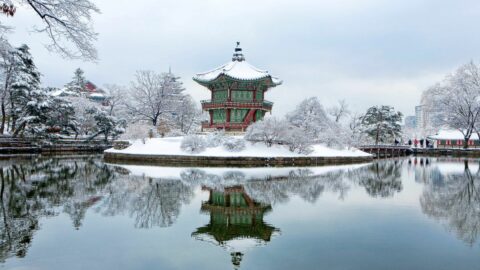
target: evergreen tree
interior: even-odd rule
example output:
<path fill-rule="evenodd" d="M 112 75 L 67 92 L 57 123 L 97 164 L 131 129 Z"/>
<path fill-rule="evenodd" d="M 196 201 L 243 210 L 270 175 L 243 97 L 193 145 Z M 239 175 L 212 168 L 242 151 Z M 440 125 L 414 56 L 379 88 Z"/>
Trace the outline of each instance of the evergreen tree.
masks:
<path fill-rule="evenodd" d="M 366 134 L 374 140 L 376 145 L 380 142 L 384 143 L 391 142 L 397 137 L 401 136 L 401 127 L 400 123 L 402 120 L 402 114 L 399 112 L 395 112 L 394 108 L 390 106 L 375 106 L 370 108 L 369 108 L 364 116 L 362 116 L 362 126 Z"/>
<path fill-rule="evenodd" d="M 86 91 L 86 85 L 87 81 L 84 75 L 84 71 L 82 69 L 78 68 L 74 71 L 74 75 L 71 82 L 67 83 L 64 87 L 70 92 L 80 95 L 81 93 Z"/>
<path fill-rule="evenodd" d="M 15 66 L 15 70 L 10 90 L 11 130 L 15 132 L 20 127 L 25 125 L 25 118 L 28 114 L 27 110 L 27 106 L 32 105 L 32 97 L 38 94 L 37 92 L 40 88 L 40 75 L 33 61 L 33 59 L 29 51 L 29 47 L 27 45 L 23 45 L 12 51 L 12 58 Z"/>

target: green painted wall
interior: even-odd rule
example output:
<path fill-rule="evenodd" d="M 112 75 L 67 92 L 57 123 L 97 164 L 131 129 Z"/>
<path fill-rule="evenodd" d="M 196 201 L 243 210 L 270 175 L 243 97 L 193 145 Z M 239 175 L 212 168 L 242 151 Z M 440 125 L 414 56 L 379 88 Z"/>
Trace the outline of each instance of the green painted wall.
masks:
<path fill-rule="evenodd" d="M 249 110 L 247 109 L 232 109 L 231 112 L 230 118 L 231 122 L 235 123 L 239 123 L 243 122 L 244 119 Z"/>
<path fill-rule="evenodd" d="M 262 90 L 261 92 L 260 90 L 256 92 L 256 98 L 257 102 L 259 102 L 263 101 L 263 99 Z"/>
<path fill-rule="evenodd" d="M 228 96 L 228 92 L 225 90 L 221 90 L 219 91 L 215 91 L 214 94 L 214 102 L 223 102 L 227 100 Z"/>
<path fill-rule="evenodd" d="M 226 120 L 226 111 L 224 110 L 213 110 L 213 122 L 216 123 L 224 123 Z"/>
<path fill-rule="evenodd" d="M 247 102 L 252 102 L 253 100 L 253 95 L 252 91 L 241 91 L 235 90 L 233 91 L 232 92 L 232 101 Z"/>
<path fill-rule="evenodd" d="M 256 113 L 256 121 L 262 120 L 264 116 L 264 113 L 266 112 L 259 110 L 257 110 Z"/>

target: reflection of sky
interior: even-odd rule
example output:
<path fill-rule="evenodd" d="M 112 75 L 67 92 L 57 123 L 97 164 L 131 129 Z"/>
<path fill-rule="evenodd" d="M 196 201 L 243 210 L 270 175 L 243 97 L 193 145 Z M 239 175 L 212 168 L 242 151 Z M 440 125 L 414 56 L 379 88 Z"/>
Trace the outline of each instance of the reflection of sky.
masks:
<path fill-rule="evenodd" d="M 265 216 L 264 221 L 281 230 L 281 234 L 265 245 L 246 251 L 240 269 L 475 269 L 480 261 L 478 244 L 468 246 L 436 221 L 423 214 L 418 201 L 425 186 L 415 181 L 415 174 L 407 167 L 405 162 L 402 167 L 402 191 L 387 198 L 371 198 L 363 187 L 353 184 L 347 195 L 341 201 L 335 192 L 325 190 L 314 203 L 308 202 L 297 196 L 291 196 L 287 202 L 275 204 L 272 211 Z M 191 233 L 197 228 L 209 222 L 209 215 L 199 213 L 201 202 L 208 199 L 208 194 L 197 187 L 190 202 L 182 206 L 180 214 L 172 226 L 163 228 L 135 229 L 133 219 L 127 215 L 104 216 L 89 208 L 80 230 L 74 229 L 69 218 L 63 214 L 57 217 L 42 220 L 41 228 L 36 234 L 25 259 L 12 258 L 4 265 L 6 269 L 17 266 L 47 269 L 231 269 L 230 253 L 221 248 L 192 238 Z"/>

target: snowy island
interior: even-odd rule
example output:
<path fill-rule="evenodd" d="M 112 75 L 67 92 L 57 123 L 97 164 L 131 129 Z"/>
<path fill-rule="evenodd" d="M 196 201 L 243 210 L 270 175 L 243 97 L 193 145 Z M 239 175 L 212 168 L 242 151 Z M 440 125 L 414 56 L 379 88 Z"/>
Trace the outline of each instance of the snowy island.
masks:
<path fill-rule="evenodd" d="M 266 166 L 270 165 L 277 166 L 315 165 L 332 164 L 341 164 L 363 162 L 372 160 L 372 156 L 369 154 L 354 148 L 336 149 L 330 148 L 320 144 L 311 145 L 311 152 L 304 154 L 290 151 L 286 145 L 281 145 L 275 144 L 269 147 L 263 143 L 257 142 L 257 143 L 246 141 L 238 144 L 245 144 L 239 149 L 233 149 L 221 144 L 209 144 L 206 138 L 206 144 L 201 151 L 185 150 L 185 146 L 181 147 L 186 137 L 169 137 L 167 138 L 156 138 L 132 141 L 130 146 L 123 149 L 118 149 L 112 148 L 105 151 L 105 159 L 110 162 L 133 163 L 146 163 L 160 165 L 183 165 L 210 166 L 237 165 L 242 166 Z M 235 136 L 230 136 L 231 140 L 241 140 L 241 137 Z"/>

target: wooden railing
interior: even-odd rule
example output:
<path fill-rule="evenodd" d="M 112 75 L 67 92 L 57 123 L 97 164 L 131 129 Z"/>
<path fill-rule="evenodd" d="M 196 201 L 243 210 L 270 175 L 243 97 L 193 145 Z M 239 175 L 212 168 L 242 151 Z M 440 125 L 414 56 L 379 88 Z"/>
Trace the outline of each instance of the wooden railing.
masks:
<path fill-rule="evenodd" d="M 250 102 L 228 101 L 220 102 L 208 100 L 202 100 L 201 103 L 202 105 L 202 109 L 207 110 L 207 109 L 224 108 L 246 108 L 261 109 L 270 111 L 271 110 L 273 106 L 273 102 L 268 101 L 258 102 Z"/>

